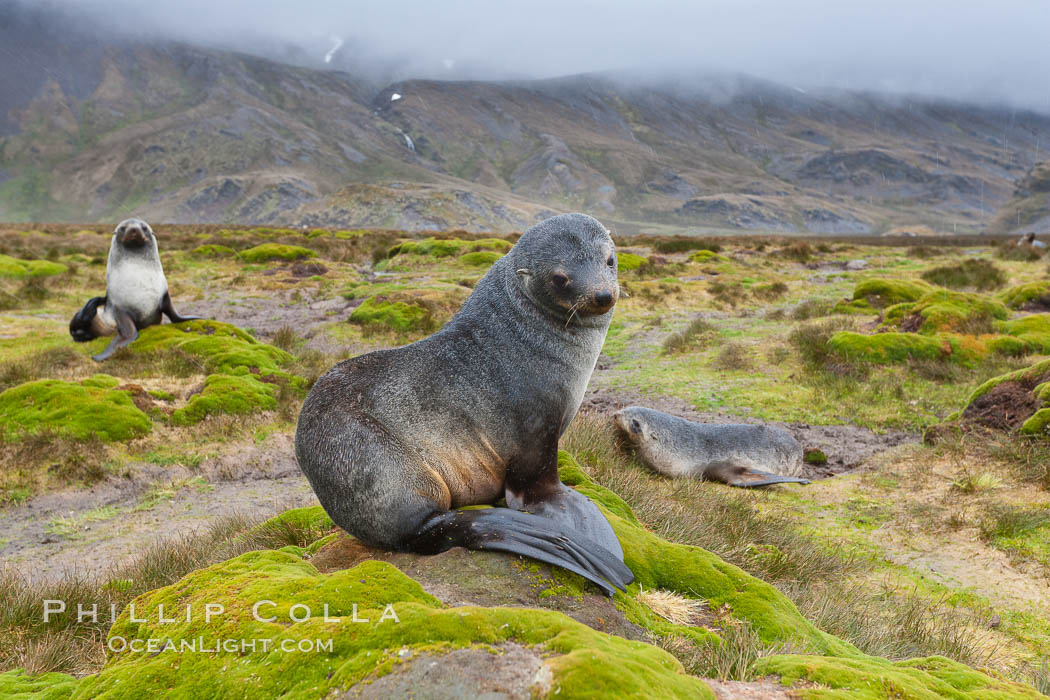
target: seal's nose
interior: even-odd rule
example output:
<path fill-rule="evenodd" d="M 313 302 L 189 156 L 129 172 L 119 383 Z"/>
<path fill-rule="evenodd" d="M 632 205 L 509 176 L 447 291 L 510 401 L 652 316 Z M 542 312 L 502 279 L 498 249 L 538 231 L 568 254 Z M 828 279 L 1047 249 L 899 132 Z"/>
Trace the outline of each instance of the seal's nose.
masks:
<path fill-rule="evenodd" d="M 596 293 L 594 297 L 595 304 L 601 307 L 605 307 L 610 306 L 613 300 L 612 293 L 607 290 L 603 290 Z"/>

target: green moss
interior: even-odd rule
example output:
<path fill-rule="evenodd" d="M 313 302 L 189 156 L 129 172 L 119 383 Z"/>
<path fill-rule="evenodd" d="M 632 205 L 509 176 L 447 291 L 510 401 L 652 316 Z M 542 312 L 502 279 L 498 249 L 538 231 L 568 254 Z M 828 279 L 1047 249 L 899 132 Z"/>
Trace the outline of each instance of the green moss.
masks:
<path fill-rule="evenodd" d="M 1050 378 L 1050 359 L 1045 359 L 1025 368 L 1003 374 L 988 380 L 974 390 L 967 401 L 967 405 L 971 404 L 977 399 L 1004 382 L 1013 381 L 1036 385 L 1041 384 L 1044 378 Z"/>
<path fill-rule="evenodd" d="M 822 698 L 843 697 L 877 700 L 896 698 L 919 700 L 986 698 L 1038 698 L 1042 696 L 1033 689 L 1014 682 L 994 678 L 942 657 L 928 657 L 893 663 L 883 659 L 871 658 L 835 658 L 792 655 L 780 655 L 760 659 L 757 664 L 758 673 L 780 675 L 782 685 L 791 687 L 803 680 L 806 684 L 792 690 L 792 695 L 802 698 Z"/>
<path fill-rule="evenodd" d="M 833 335 L 828 342 L 829 349 L 848 361 L 878 364 L 893 364 L 902 363 L 912 359 L 925 359 L 934 360 L 948 357 L 951 353 L 951 346 L 937 339 L 911 333 L 878 333 L 870 336 L 847 331 L 842 331 Z"/>
<path fill-rule="evenodd" d="M 617 265 L 619 273 L 636 270 L 642 266 L 648 263 L 648 258 L 632 253 L 623 252 L 617 254 Z"/>
<path fill-rule="evenodd" d="M 1000 321 L 995 324 L 996 330 L 1004 334 L 1015 337 L 1024 343 L 1026 351 L 1030 353 L 1037 353 L 1050 354 L 1050 314 L 1035 314 L 1014 320 Z"/>
<path fill-rule="evenodd" d="M 1020 431 L 1022 434 L 1035 435 L 1041 435 L 1050 434 L 1050 407 L 1045 407 L 1038 410 L 1022 424 Z"/>
<path fill-rule="evenodd" d="M 885 309 L 883 327 L 895 327 L 917 315 L 922 319 L 918 329 L 920 333 L 930 334 L 941 332 L 985 333 L 991 330 L 994 320 L 1006 320 L 1009 315 L 1007 308 L 998 301 L 982 295 L 946 290 L 937 290 L 924 295 L 921 299 L 913 303 L 900 303 Z"/>
<path fill-rule="evenodd" d="M 76 688 L 78 681 L 71 676 L 60 673 L 47 673 L 34 676 L 29 676 L 21 669 L 0 673 L 0 697 L 10 700 L 63 700 L 71 697 Z"/>
<path fill-rule="evenodd" d="M 79 681 L 72 697 L 327 697 L 368 678 L 385 675 L 401 664 L 402 652 L 440 654 L 455 648 L 498 645 L 508 639 L 549 653 L 544 663 L 553 676 L 552 687 L 562 697 L 647 697 L 657 687 L 664 698 L 715 698 L 705 683 L 684 673 L 680 663 L 659 648 L 597 632 L 554 611 L 513 608 L 447 608 L 390 564 L 369 560 L 352 568 L 324 575 L 290 552 L 256 551 L 191 574 L 175 584 L 136 598 L 136 617 L 148 622 L 132 622 L 126 609 L 111 630 L 109 640 L 199 640 L 213 645 L 217 639 L 271 639 L 274 649 L 227 653 L 132 652 L 110 654 L 102 671 Z M 157 624 L 160 604 L 167 610 L 184 610 L 187 605 L 202 612 L 206 602 L 224 606 L 224 613 L 205 623 L 203 613 L 175 623 Z M 280 651 L 285 639 L 292 643 L 330 640 L 332 650 Z M 259 617 L 276 617 L 273 621 L 257 621 L 250 610 L 255 601 L 275 601 L 261 608 Z M 292 612 L 302 618 L 305 607 L 310 607 L 311 619 L 296 622 L 289 619 Z M 380 621 L 386 610 L 392 610 L 397 620 L 390 618 Z M 55 678 L 53 683 L 67 683 L 67 677 Z M 339 622 L 324 622 L 325 605 L 329 618 Z"/>
<path fill-rule="evenodd" d="M 264 375 L 277 374 L 283 376 L 288 376 L 281 368 L 291 363 L 294 358 L 287 352 L 259 341 L 235 326 L 215 321 L 201 320 L 174 324 L 167 324 L 151 326 L 141 331 L 138 339 L 130 347 L 135 352 L 153 352 L 163 350 L 177 350 L 199 358 L 208 373 L 239 374 L 238 368 L 256 368 Z"/>
<path fill-rule="evenodd" d="M 999 299 L 1007 306 L 1013 309 L 1020 309 L 1032 302 L 1045 301 L 1046 305 L 1050 305 L 1050 280 L 1043 280 L 1012 287 L 999 294 Z"/>
<path fill-rule="evenodd" d="M 489 267 L 504 255 L 494 251 L 476 251 L 478 252 L 467 253 L 459 256 L 459 261 L 467 265 L 478 267 Z"/>
<path fill-rule="evenodd" d="M 19 279 L 52 276 L 64 273 L 68 268 L 63 264 L 45 260 L 22 260 L 5 255 L 0 255 L 0 278 L 8 278 Z"/>
<path fill-rule="evenodd" d="M 729 259 L 725 256 L 709 250 L 697 250 L 688 257 L 692 262 L 701 263 L 713 263 L 711 262 L 724 263 L 729 262 Z"/>
<path fill-rule="evenodd" d="M 865 301 L 870 306 L 876 308 L 884 308 L 895 304 L 918 301 L 921 297 L 934 290 L 933 286 L 920 280 L 910 280 L 879 278 L 873 278 L 857 283 L 852 297 L 854 301 Z"/>
<path fill-rule="evenodd" d="M 986 341 L 986 345 L 989 351 L 995 354 L 1005 356 L 1016 357 L 1024 355 L 1029 352 L 1029 346 L 1024 340 L 1011 336 L 997 336 Z"/>
<path fill-rule="evenodd" d="M 805 463 L 813 465 L 823 465 L 827 463 L 828 459 L 826 455 L 822 450 L 815 448 L 809 448 L 804 451 L 804 459 Z"/>
<path fill-rule="evenodd" d="M 175 395 L 170 392 L 165 391 L 161 390 L 152 389 L 147 391 L 150 396 L 158 400 L 169 402 L 173 401 L 176 399 Z"/>
<path fill-rule="evenodd" d="M 250 263 L 258 263 L 276 260 L 291 261 L 312 257 L 316 257 L 317 253 L 307 248 L 291 245 L 266 243 L 242 251 L 238 254 L 242 261 Z"/>
<path fill-rule="evenodd" d="M 120 383 L 120 379 L 111 375 L 102 373 L 92 375 L 90 378 L 84 379 L 81 383 L 82 385 L 96 388 L 111 389 L 116 388 Z"/>
<path fill-rule="evenodd" d="M 490 238 L 475 240 L 466 240 L 455 238 L 442 239 L 438 238 L 429 238 L 418 241 L 407 241 L 392 247 L 388 254 L 388 258 L 403 254 L 409 254 L 424 255 L 434 257 L 449 257 L 471 252 L 490 251 L 505 253 L 512 247 L 511 243 L 502 239 Z"/>
<path fill-rule="evenodd" d="M 176 410 L 172 415 L 172 422 L 177 425 L 188 425 L 196 423 L 208 416 L 223 414 L 242 415 L 275 408 L 278 388 L 275 384 L 263 382 L 246 370 L 241 375 L 213 374 L 207 377 L 202 391 L 192 397 L 185 406 Z"/>
<path fill-rule="evenodd" d="M 26 383 L 9 389 L 0 394 L 0 439 L 11 441 L 42 432 L 49 432 L 71 439 L 80 440 L 96 437 L 104 441 L 128 440 L 148 434 L 153 428 L 149 418 L 135 406 L 127 392 L 71 382 L 45 379 Z"/>
<path fill-rule="evenodd" d="M 369 297 L 350 314 L 349 321 L 362 326 L 379 326 L 386 327 L 400 333 L 428 330 L 431 325 L 431 312 L 426 308 L 420 305 L 398 301 L 390 301 L 383 297 Z"/>
<path fill-rule="evenodd" d="M 232 257 L 236 256 L 236 251 L 228 246 L 213 244 L 199 246 L 191 251 L 190 255 L 197 258 L 219 258 Z"/>

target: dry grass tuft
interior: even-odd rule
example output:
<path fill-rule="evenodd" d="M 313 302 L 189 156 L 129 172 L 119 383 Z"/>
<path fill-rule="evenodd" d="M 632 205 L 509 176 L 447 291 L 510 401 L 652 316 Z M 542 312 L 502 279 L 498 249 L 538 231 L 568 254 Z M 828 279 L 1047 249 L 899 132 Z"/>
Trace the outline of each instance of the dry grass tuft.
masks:
<path fill-rule="evenodd" d="M 691 625 L 693 621 L 706 607 L 706 601 L 688 598 L 673 592 L 661 589 L 650 591 L 642 589 L 635 597 L 656 614 L 674 624 L 681 625 Z"/>

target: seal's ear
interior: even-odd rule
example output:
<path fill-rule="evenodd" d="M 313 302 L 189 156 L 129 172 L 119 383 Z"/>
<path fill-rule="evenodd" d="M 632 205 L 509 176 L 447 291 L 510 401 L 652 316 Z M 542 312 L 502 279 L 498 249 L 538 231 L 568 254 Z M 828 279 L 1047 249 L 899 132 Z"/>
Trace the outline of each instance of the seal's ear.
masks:
<path fill-rule="evenodd" d="M 527 284 L 531 275 L 530 270 L 523 268 L 515 270 L 517 275 L 521 278 L 523 282 Z"/>

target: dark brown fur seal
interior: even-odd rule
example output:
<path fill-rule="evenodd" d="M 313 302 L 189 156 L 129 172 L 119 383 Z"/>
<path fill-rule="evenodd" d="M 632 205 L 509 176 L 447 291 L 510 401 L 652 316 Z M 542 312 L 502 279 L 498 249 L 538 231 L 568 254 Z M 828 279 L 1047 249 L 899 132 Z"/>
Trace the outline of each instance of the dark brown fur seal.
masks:
<path fill-rule="evenodd" d="M 527 230 L 510 252 L 492 266 L 456 315 L 436 334 L 404 347 L 373 352 L 339 363 L 317 382 L 301 408 L 295 442 L 297 459 L 320 501 L 335 523 L 369 545 L 427 554 L 459 546 L 516 553 L 563 567 L 591 580 L 609 594 L 633 580 L 610 524 L 590 500 L 560 482 L 557 465 L 558 440 L 578 409 L 605 338 L 618 292 L 615 248 L 609 233 L 597 220 L 579 213 L 554 217 Z M 456 511 L 461 506 L 492 504 L 505 496 L 508 507 Z"/>

